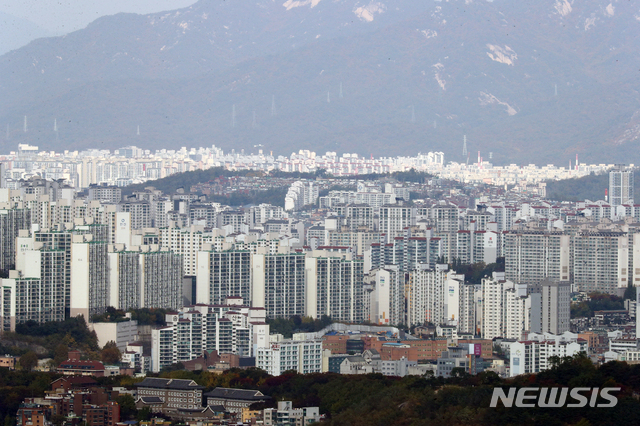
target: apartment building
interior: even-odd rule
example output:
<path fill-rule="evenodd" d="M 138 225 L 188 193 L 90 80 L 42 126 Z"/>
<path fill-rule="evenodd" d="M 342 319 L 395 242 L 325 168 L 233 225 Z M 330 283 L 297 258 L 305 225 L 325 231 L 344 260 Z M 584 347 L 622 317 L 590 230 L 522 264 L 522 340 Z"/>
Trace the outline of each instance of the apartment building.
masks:
<path fill-rule="evenodd" d="M 629 265 L 629 238 L 626 232 L 606 231 L 582 231 L 573 237 L 573 281 L 577 289 L 588 293 L 597 291 L 611 294 L 615 294 L 619 288 L 626 288 L 631 280 L 631 271 Z"/>
<path fill-rule="evenodd" d="M 167 227 L 157 229 L 160 247 L 164 250 L 167 250 L 182 255 L 184 263 L 184 272 L 185 276 L 197 276 L 198 252 L 205 250 L 205 244 L 210 244 L 213 239 L 213 234 L 205 231 L 204 226 L 190 226 L 189 228 Z"/>
<path fill-rule="evenodd" d="M 178 311 L 166 315 L 167 326 L 158 329 L 152 330 L 152 351 L 151 355 L 152 371 L 157 372 L 168 365 L 192 360 L 201 356 L 206 352 L 215 350 L 219 353 L 231 353 L 243 356 L 250 356 L 256 352 L 254 346 L 264 346 L 268 344 L 269 327 L 265 322 L 265 311 L 261 309 L 251 308 L 242 304 L 242 299 L 236 298 L 229 298 L 224 305 L 211 305 L 199 304 L 182 308 Z"/>
<path fill-rule="evenodd" d="M 450 272 L 446 264 L 436 265 L 436 270 L 420 269 L 410 271 L 407 292 L 407 325 L 422 325 L 426 323 L 431 323 L 436 325 L 443 324 L 449 319 L 457 321 L 459 316 L 460 298 L 458 280 L 464 281 L 464 276 Z M 449 286 L 456 291 L 449 296 Z"/>
<path fill-rule="evenodd" d="M 398 271 L 398 267 L 391 266 L 384 268 L 376 268 L 372 270 L 364 276 L 364 291 L 363 304 L 366 311 L 364 315 L 365 319 L 375 324 L 388 325 L 403 324 L 406 318 L 404 307 L 405 281 L 405 274 Z"/>
<path fill-rule="evenodd" d="M 571 284 L 568 282 L 561 282 L 548 280 L 544 280 L 537 286 L 533 286 L 528 289 L 531 307 L 530 308 L 530 328 L 532 332 L 539 333 L 550 333 L 558 335 L 562 334 L 570 329 Z"/>
<path fill-rule="evenodd" d="M 379 218 L 379 231 L 386 234 L 390 238 L 394 238 L 403 235 L 403 230 L 415 224 L 416 216 L 416 211 L 415 207 L 399 205 L 385 205 L 380 207 Z"/>
<path fill-rule="evenodd" d="M 252 302 L 252 256 L 249 250 L 228 250 L 226 251 L 202 251 L 198 253 L 198 267 L 196 275 L 197 299 L 199 303 L 212 304 L 221 304 L 227 297 L 234 296 L 240 297 L 244 300 Z"/>
<path fill-rule="evenodd" d="M 251 299 L 253 307 L 261 307 L 265 309 L 267 317 L 274 318 L 288 318 L 295 315 L 305 316 L 306 285 L 305 262 L 306 255 L 302 253 L 292 253 L 288 254 L 256 254 L 251 257 L 252 283 L 252 294 Z"/>
<path fill-rule="evenodd" d="M 256 367 L 265 370 L 269 375 L 278 376 L 286 371 L 293 370 L 301 374 L 318 373 L 322 371 L 322 339 L 300 341 L 291 339 L 274 342 L 268 347 L 257 348 L 256 357 Z"/>
<path fill-rule="evenodd" d="M 609 172 L 609 194 L 611 205 L 616 206 L 627 204 L 634 205 L 634 172 L 632 169 L 628 169 L 623 165 L 616 165 L 614 169 Z"/>
<path fill-rule="evenodd" d="M 28 230 L 31 226 L 31 210 L 22 208 L 15 209 L 13 208 L 0 209 L 0 270 L 7 271 L 15 268 L 16 242 L 20 230 Z"/>
<path fill-rule="evenodd" d="M 364 320 L 364 311 L 362 303 L 363 293 L 363 274 L 364 262 L 359 260 L 347 260 L 339 257 L 307 257 L 305 261 L 306 275 L 306 300 L 305 315 L 314 318 L 319 318 L 326 315 L 337 321 L 360 322 Z"/>
<path fill-rule="evenodd" d="M 569 281 L 571 277 L 572 256 L 571 251 L 571 237 L 560 231 L 532 230 L 516 230 L 507 232 L 504 236 L 505 240 L 505 267 L 506 279 L 518 283 L 537 284 L 545 278 L 562 281 Z"/>
<path fill-rule="evenodd" d="M 510 376 L 513 377 L 522 374 L 536 373 L 547 370 L 551 367 L 550 358 L 554 356 L 561 357 L 573 356 L 581 352 L 587 353 L 587 341 L 579 338 L 575 339 L 562 339 L 559 335 L 549 340 L 547 335 L 542 335 L 533 340 L 525 340 L 512 343 L 510 347 Z"/>
<path fill-rule="evenodd" d="M 83 315 L 88 322 L 95 315 L 99 315 L 105 312 L 110 303 L 109 259 L 106 242 L 92 240 L 86 235 L 74 235 L 71 247 L 71 277 L 70 288 L 71 292 L 70 311 L 71 316 Z"/>
<path fill-rule="evenodd" d="M 168 251 L 116 251 L 108 254 L 109 262 L 110 306 L 124 310 L 143 308 L 160 308 L 177 309 L 182 307 L 183 260 L 181 255 Z"/>
<path fill-rule="evenodd" d="M 526 285 L 518 284 L 505 279 L 505 274 L 494 272 L 492 278 L 482 278 L 482 338 L 487 339 L 492 339 L 496 337 L 502 337 L 510 339 L 517 339 L 521 337 L 522 332 L 529 329 L 527 303 Z"/>

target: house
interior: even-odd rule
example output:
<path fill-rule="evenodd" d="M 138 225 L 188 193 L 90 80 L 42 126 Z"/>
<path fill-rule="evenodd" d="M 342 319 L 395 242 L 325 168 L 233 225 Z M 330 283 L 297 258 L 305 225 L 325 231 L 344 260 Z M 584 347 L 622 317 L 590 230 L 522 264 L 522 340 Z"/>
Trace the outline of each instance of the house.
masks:
<path fill-rule="evenodd" d="M 3 355 L 5 356 L 0 356 L 0 367 L 4 367 L 9 369 L 10 370 L 15 370 L 16 361 L 16 357 L 14 357 L 10 355 Z"/>

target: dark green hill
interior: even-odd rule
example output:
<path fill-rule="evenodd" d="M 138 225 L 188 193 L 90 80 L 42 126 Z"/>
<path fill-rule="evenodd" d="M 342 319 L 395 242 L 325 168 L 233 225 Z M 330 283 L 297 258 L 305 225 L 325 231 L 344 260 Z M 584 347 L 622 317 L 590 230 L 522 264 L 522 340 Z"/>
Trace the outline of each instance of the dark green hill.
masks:
<path fill-rule="evenodd" d="M 557 181 L 547 181 L 547 199 L 557 201 L 571 201 L 575 202 L 587 200 L 595 201 L 598 200 L 604 200 L 605 196 L 605 191 L 609 186 L 609 173 L 599 175 L 593 174 L 580 178 L 569 179 Z M 635 197 L 636 203 L 640 198 L 640 173 L 634 172 L 634 183 Z"/>

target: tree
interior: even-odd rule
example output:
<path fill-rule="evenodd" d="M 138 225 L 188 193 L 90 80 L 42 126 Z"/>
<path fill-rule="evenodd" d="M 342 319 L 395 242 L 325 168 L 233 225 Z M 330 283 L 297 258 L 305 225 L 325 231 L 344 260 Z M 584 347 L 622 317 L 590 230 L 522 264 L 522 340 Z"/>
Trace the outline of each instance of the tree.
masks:
<path fill-rule="evenodd" d="M 623 297 L 623 301 L 629 299 L 633 301 L 636 301 L 636 289 L 630 282 L 625 292 Z"/>
<path fill-rule="evenodd" d="M 101 359 L 104 364 L 108 364 L 112 365 L 120 362 L 122 355 L 115 342 L 109 340 L 105 345 L 101 352 Z"/>
<path fill-rule="evenodd" d="M 54 357 L 53 359 L 55 366 L 59 365 L 64 361 L 68 359 L 68 346 L 67 346 L 63 344 L 58 344 L 60 345 L 57 345 L 54 351 Z"/>
<path fill-rule="evenodd" d="M 151 419 L 151 411 L 149 407 L 144 407 L 138 411 L 136 416 L 136 420 L 141 421 L 147 421 Z"/>
<path fill-rule="evenodd" d="M 54 426 L 61 426 L 63 425 L 66 417 L 60 414 L 56 414 L 51 417 L 51 421 Z"/>
<path fill-rule="evenodd" d="M 455 367 L 451 369 L 450 376 L 453 378 L 462 378 L 467 376 L 468 374 L 464 368 L 462 367 Z"/>
<path fill-rule="evenodd" d="M 136 407 L 134 398 L 128 394 L 122 394 L 117 397 L 116 401 L 120 407 L 120 413 L 122 419 L 134 419 L 138 413 Z"/>
<path fill-rule="evenodd" d="M 36 353 L 32 351 L 29 351 L 20 357 L 19 361 L 20 365 L 23 370 L 29 371 L 33 370 L 33 368 L 37 366 L 38 362 L 38 357 Z"/>

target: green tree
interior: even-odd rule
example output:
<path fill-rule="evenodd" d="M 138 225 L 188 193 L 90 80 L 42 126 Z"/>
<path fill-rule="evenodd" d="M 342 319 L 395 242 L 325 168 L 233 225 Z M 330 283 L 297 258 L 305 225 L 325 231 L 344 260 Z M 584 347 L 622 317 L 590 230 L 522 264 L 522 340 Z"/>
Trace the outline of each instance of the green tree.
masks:
<path fill-rule="evenodd" d="M 149 407 L 144 407 L 138 411 L 136 415 L 136 420 L 141 421 L 147 421 L 151 419 L 151 411 Z"/>
<path fill-rule="evenodd" d="M 38 357 L 36 353 L 32 351 L 28 351 L 28 352 L 21 356 L 19 360 L 20 365 L 22 369 L 26 371 L 30 371 L 37 366 L 38 362 Z"/>
<path fill-rule="evenodd" d="M 120 412 L 122 420 L 123 419 L 131 420 L 137 417 L 138 411 L 136 407 L 134 398 L 128 394 L 122 394 L 117 397 L 116 401 L 120 407 Z"/>
<path fill-rule="evenodd" d="M 63 425 L 66 417 L 60 414 L 56 414 L 51 417 L 51 422 L 52 422 L 54 426 L 61 426 Z"/>

